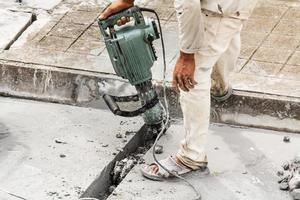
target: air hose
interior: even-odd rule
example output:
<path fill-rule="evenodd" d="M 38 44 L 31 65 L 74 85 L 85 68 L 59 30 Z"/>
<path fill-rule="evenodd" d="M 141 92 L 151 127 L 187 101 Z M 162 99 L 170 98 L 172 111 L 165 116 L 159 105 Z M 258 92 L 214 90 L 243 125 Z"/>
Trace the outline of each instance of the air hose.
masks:
<path fill-rule="evenodd" d="M 162 31 L 160 20 L 158 15 L 156 11 L 152 9 L 146 8 L 142 8 L 141 6 L 140 10 L 145 12 L 149 12 L 155 14 L 156 17 L 158 22 L 160 34 L 162 48 L 163 58 L 163 89 L 164 103 L 163 107 L 165 114 L 166 119 L 164 120 L 162 129 L 161 130 L 157 136 L 153 145 L 152 153 L 154 161 L 163 169 L 168 173 L 173 176 L 187 183 L 195 192 L 197 196 L 193 199 L 196 200 L 201 200 L 201 195 L 200 193 L 192 183 L 183 177 L 169 170 L 159 162 L 156 156 L 155 151 L 157 145 L 159 140 L 166 130 L 168 126 L 170 118 L 169 115 L 169 108 L 166 95 L 166 72 L 167 68 L 166 63 L 166 57 L 164 41 Z"/>

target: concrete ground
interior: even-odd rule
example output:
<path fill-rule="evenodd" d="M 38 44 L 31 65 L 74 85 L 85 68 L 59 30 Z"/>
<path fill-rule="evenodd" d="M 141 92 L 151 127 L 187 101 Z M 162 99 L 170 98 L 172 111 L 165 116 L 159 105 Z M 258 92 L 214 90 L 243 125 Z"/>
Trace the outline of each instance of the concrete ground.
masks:
<path fill-rule="evenodd" d="M 117 156 L 140 128 L 142 125 L 140 118 L 125 119 L 114 116 L 108 111 L 85 108 L 17 99 L 4 98 L 0 98 L 0 105 L 1 109 L 0 116 L 0 200 L 16 200 L 20 199 L 31 200 L 49 200 L 66 199 L 75 200 L 85 191 L 100 174 Z M 122 139 L 116 138 L 116 133 L 120 133 L 123 137 Z M 124 135 L 126 131 L 132 131 L 131 134 Z"/>
<path fill-rule="evenodd" d="M 112 165 L 124 147 L 131 143 L 135 135 L 134 133 L 140 130 L 142 123 L 140 118 L 126 119 L 114 116 L 109 112 L 101 110 L 25 100 L 6 98 L 0 98 L 0 199 L 7 200 L 39 200 L 78 199 L 91 186 L 99 190 L 110 183 L 94 184 L 99 178 L 100 174 L 111 175 L 106 166 Z M 207 148 L 211 173 L 208 177 L 196 172 L 184 176 L 197 187 L 203 196 L 203 200 L 234 200 L 262 200 L 269 199 L 280 200 L 289 199 L 289 195 L 278 189 L 276 173 L 284 161 L 292 159 L 299 151 L 300 135 L 294 134 L 247 128 L 211 125 Z M 172 200 L 183 199 L 193 199 L 195 193 L 185 183 L 174 179 L 170 181 L 158 182 L 149 181 L 141 176 L 138 164 L 129 173 L 112 194 L 108 198 L 109 200 L 166 199 Z M 158 142 L 164 146 L 164 153 L 157 156 L 161 159 L 175 152 L 183 135 L 183 127 L 180 119 L 173 122 L 165 135 Z M 147 163 L 152 163 L 151 150 L 144 157 Z M 291 143 L 284 143 L 282 138 L 287 135 L 291 137 Z M 117 133 L 121 134 L 123 138 L 116 138 Z"/>
<path fill-rule="evenodd" d="M 211 174 L 207 176 L 197 172 L 193 172 L 184 177 L 192 183 L 202 193 L 202 200 L 279 200 L 286 200 L 290 199 L 288 193 L 279 190 L 276 173 L 284 161 L 292 159 L 300 150 L 299 146 L 300 136 L 281 132 L 276 132 L 259 129 L 248 129 L 235 127 L 212 125 L 208 139 L 207 152 L 209 160 L 209 166 Z M 194 199 L 195 193 L 187 184 L 182 181 L 174 179 L 170 181 L 154 182 L 146 179 L 142 177 L 139 169 L 140 166 L 136 166 L 127 176 L 108 199 L 111 200 L 137 200 L 141 199 L 158 200 L 162 199 L 171 200 L 185 199 L 190 200 Z M 157 157 L 161 159 L 171 154 L 176 153 L 179 143 L 183 136 L 183 129 L 182 124 L 178 123 L 172 125 L 165 136 L 162 137 L 159 143 L 164 146 L 164 152 Z M 153 161 L 151 149 L 145 156 L 148 163 Z M 291 143 L 284 143 L 282 137 L 286 135 L 291 136 Z"/>

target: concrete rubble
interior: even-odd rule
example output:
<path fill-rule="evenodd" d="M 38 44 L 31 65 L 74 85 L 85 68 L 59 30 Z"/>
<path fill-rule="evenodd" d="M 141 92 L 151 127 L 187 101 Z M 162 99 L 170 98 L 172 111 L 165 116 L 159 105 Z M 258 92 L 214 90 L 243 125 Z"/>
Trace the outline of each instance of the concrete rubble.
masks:
<path fill-rule="evenodd" d="M 116 161 L 116 162 L 113 169 L 111 174 L 112 176 L 112 183 L 114 187 L 115 187 L 121 183 L 122 181 L 126 176 L 132 169 L 132 168 L 138 164 L 140 164 L 144 163 L 144 156 L 147 151 L 150 147 L 149 145 L 145 145 L 147 146 L 137 148 L 136 152 L 133 154 L 128 155 L 127 157 L 119 161 Z"/>
<path fill-rule="evenodd" d="M 294 159 L 290 161 L 287 161 L 283 163 L 282 167 L 284 171 L 278 171 L 277 174 L 280 178 L 278 182 L 279 184 L 279 188 L 282 190 L 288 190 L 293 198 L 296 200 L 300 200 L 300 154 L 297 154 Z"/>
<path fill-rule="evenodd" d="M 155 154 L 159 154 L 163 153 L 163 146 L 161 145 L 156 145 L 154 150 L 155 152 Z"/>

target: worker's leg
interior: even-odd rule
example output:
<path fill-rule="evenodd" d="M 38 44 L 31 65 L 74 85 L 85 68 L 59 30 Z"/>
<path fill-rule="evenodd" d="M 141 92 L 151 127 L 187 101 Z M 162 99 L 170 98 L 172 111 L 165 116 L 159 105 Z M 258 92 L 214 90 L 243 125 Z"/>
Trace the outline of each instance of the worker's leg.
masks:
<path fill-rule="evenodd" d="M 207 16 L 204 18 L 205 30 L 205 44 L 203 44 L 203 48 L 195 55 L 196 65 L 195 80 L 199 83 L 189 92 L 181 92 L 180 100 L 182 108 L 184 120 L 185 137 L 181 142 L 177 157 L 181 162 L 192 169 L 196 169 L 207 164 L 207 160 L 205 150 L 206 139 L 208 131 L 210 115 L 210 98 L 211 78 L 211 74 L 213 67 L 224 53 L 226 52 L 233 38 L 240 30 L 242 25 L 241 21 L 237 19 Z"/>
<path fill-rule="evenodd" d="M 214 96 L 222 96 L 226 94 L 230 85 L 229 81 L 229 77 L 231 74 L 236 68 L 238 57 L 240 53 L 241 44 L 240 37 L 240 31 L 237 31 L 233 38 L 232 39 L 228 48 L 226 51 L 220 58 L 215 65 L 213 69 L 212 76 L 212 87 L 211 91 Z"/>

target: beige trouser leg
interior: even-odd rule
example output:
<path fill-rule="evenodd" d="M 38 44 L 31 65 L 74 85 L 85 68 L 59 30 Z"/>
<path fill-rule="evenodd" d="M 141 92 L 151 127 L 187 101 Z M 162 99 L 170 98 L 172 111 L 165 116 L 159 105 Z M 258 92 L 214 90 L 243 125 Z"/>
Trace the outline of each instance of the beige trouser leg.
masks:
<path fill-rule="evenodd" d="M 205 16 L 204 15 L 205 33 L 205 41 L 200 51 L 195 54 L 196 67 L 195 76 L 195 80 L 199 83 L 189 92 L 181 91 L 180 100 L 183 113 L 184 121 L 185 136 L 180 145 L 180 148 L 177 154 L 179 160 L 192 169 L 196 169 L 207 164 L 207 159 L 205 151 L 205 144 L 208 131 L 210 115 L 210 100 L 211 78 L 212 69 L 215 64 L 218 63 L 218 71 L 221 76 L 224 83 L 228 84 L 227 77 L 228 73 L 235 64 L 239 49 L 239 37 L 242 24 L 242 20 L 230 18 L 225 18 L 217 16 Z M 189 24 L 194 22 L 185 22 Z M 227 66 L 225 70 L 224 66 Z"/>
<path fill-rule="evenodd" d="M 217 96 L 221 96 L 225 94 L 230 86 L 229 79 L 230 74 L 236 69 L 236 68 L 238 57 L 240 53 L 241 44 L 240 39 L 240 32 L 237 32 L 232 39 L 230 44 L 228 48 L 224 54 L 222 55 L 213 68 L 212 77 L 212 90 L 211 88 L 212 94 L 213 94 Z"/>

